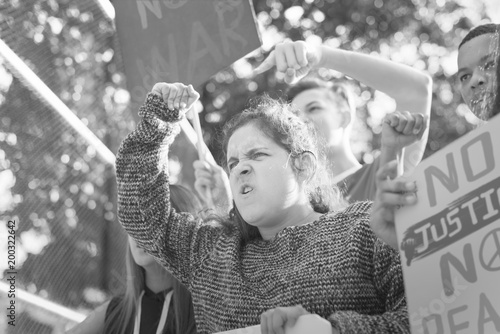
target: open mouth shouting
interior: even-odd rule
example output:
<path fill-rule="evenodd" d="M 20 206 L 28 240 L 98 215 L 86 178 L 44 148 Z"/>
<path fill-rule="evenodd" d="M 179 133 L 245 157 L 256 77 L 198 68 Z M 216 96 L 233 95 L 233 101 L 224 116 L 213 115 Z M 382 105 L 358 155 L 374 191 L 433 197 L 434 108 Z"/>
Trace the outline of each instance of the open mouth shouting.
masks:
<path fill-rule="evenodd" d="M 253 187 L 250 186 L 246 184 L 243 184 L 240 188 L 240 194 L 243 195 L 247 195 L 253 191 Z"/>

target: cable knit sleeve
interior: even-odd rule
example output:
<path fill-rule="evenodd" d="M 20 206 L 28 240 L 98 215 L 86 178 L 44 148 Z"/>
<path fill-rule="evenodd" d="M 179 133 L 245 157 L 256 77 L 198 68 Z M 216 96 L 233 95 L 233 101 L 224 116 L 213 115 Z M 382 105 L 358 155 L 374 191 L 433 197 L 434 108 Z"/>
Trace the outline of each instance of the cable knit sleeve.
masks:
<path fill-rule="evenodd" d="M 357 225 L 357 233 L 364 236 L 360 243 L 364 245 L 371 255 L 366 258 L 372 266 L 372 278 L 381 306 L 383 305 L 384 313 L 377 315 L 370 315 L 362 314 L 352 311 L 338 311 L 331 315 L 328 320 L 331 322 L 333 327 L 339 330 L 341 334 L 354 333 L 410 333 L 410 328 L 405 295 L 402 269 L 398 252 L 376 237 L 373 233 L 369 225 L 368 221 L 364 221 Z"/>
<path fill-rule="evenodd" d="M 175 277 L 185 284 L 189 284 L 191 274 L 210 253 L 223 228 L 217 224 L 203 223 L 198 219 L 187 213 L 178 213 L 171 208 L 170 201 L 168 167 L 168 151 L 170 145 L 179 131 L 179 110 L 170 110 L 158 95 L 149 94 L 144 105 L 139 109 L 139 114 L 142 118 L 136 129 L 125 138 L 119 149 L 116 160 L 116 170 L 118 190 L 118 211 L 119 221 L 132 238 L 144 249 L 172 272 Z"/>

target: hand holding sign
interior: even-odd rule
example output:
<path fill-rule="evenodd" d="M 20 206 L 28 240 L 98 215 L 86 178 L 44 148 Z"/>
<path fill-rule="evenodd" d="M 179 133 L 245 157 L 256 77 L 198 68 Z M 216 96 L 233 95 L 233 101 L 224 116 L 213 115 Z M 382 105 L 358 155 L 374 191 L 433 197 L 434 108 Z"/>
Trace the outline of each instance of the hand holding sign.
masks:
<path fill-rule="evenodd" d="M 162 97 L 165 104 L 167 104 L 168 108 L 172 110 L 177 109 L 181 112 L 181 116 L 184 116 L 187 111 L 192 107 L 195 102 L 199 99 L 200 95 L 194 89 L 192 85 L 187 86 L 181 83 L 166 83 L 162 82 L 154 85 L 154 86 L 151 92 L 152 93 Z"/>
<path fill-rule="evenodd" d="M 416 193 L 416 185 L 412 182 L 407 182 L 403 177 L 395 178 L 397 175 L 397 163 L 395 159 L 377 170 L 376 183 L 377 191 L 370 218 L 370 224 L 375 234 L 396 250 L 398 249 L 396 232 L 394 222 L 394 218 L 395 210 L 398 206 L 415 204 L 417 200 Z"/>
<path fill-rule="evenodd" d="M 278 72 L 285 74 L 285 82 L 292 83 L 306 75 L 312 68 L 317 67 L 320 63 L 322 55 L 321 48 L 309 45 L 303 41 L 298 41 L 294 42 L 286 41 L 276 45 L 275 49 L 270 54 L 263 62 L 263 63 L 254 70 L 254 74 L 260 74 L 276 66 Z"/>
<path fill-rule="evenodd" d="M 194 184 L 196 190 L 202 199 L 209 205 L 211 199 L 214 206 L 222 212 L 220 213 L 227 214 L 229 211 L 229 207 L 232 202 L 231 190 L 228 177 L 223 168 L 217 165 L 209 163 L 208 161 L 196 160 L 193 164 L 196 180 Z M 207 193 L 211 193 L 211 198 L 207 198 Z"/>

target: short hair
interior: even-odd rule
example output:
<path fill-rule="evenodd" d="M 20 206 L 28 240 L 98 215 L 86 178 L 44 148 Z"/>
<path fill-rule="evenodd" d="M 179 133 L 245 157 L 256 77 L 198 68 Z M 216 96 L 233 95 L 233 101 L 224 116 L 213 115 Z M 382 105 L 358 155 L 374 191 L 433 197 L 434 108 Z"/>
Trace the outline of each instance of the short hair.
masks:
<path fill-rule="evenodd" d="M 500 24 L 488 23 L 490 24 L 486 24 L 480 25 L 476 27 L 469 31 L 465 37 L 464 37 L 459 45 L 458 49 L 460 49 L 462 45 L 463 45 L 474 38 L 475 38 L 482 35 L 499 33 L 500 31 Z"/>
<path fill-rule="evenodd" d="M 469 31 L 469 32 L 463 39 L 460 44 L 458 48 L 459 48 L 467 42 L 476 37 L 486 34 L 495 34 L 500 35 L 500 24 L 489 23 L 478 26 Z M 490 117 L 494 116 L 500 112 L 500 42 L 498 48 L 498 56 L 496 60 L 496 90 L 495 99 L 490 112 Z"/>
<path fill-rule="evenodd" d="M 321 79 L 313 78 L 309 78 L 300 81 L 292 86 L 287 90 L 286 97 L 287 102 L 291 103 L 296 96 L 305 91 L 312 89 L 325 89 L 338 96 L 345 100 L 349 108 L 351 115 L 355 115 L 356 109 L 352 92 L 350 88 L 346 83 L 342 82 L 338 82 L 326 81 Z"/>

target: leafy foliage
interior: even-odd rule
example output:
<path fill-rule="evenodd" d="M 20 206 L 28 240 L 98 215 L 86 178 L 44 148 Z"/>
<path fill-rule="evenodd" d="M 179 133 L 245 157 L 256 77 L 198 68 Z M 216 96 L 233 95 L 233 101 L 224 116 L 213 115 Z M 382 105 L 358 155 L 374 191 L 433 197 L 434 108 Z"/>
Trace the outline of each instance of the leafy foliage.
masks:
<path fill-rule="evenodd" d="M 336 0 L 302 1 L 287 0 L 283 1 L 268 0 L 264 1 L 253 1 L 258 21 L 263 31 L 263 51 L 247 60 L 251 67 L 261 61 L 274 43 L 285 38 L 293 40 L 306 40 L 313 43 L 326 43 L 331 46 L 385 57 L 428 72 L 434 78 L 432 114 L 426 157 L 438 150 L 474 127 L 473 120 L 455 90 L 454 74 L 456 70 L 456 49 L 463 36 L 474 26 L 480 24 L 480 19 L 485 17 L 484 6 L 475 2 L 475 12 L 470 7 L 473 3 L 449 1 L 406 0 L 402 1 L 391 0 L 363 1 Z M 275 96 L 282 96 L 287 86 L 271 71 L 255 77 L 235 68 L 241 67 L 242 60 L 238 64 L 214 76 L 205 86 L 202 97 L 206 112 L 204 127 L 213 152 L 219 154 L 217 135 L 219 127 L 230 117 L 243 109 L 249 98 L 265 93 Z M 390 102 L 366 87 L 353 82 L 358 100 L 358 123 L 353 136 L 353 146 L 361 161 L 372 161 L 372 152 L 380 147 L 380 121 L 385 113 L 393 110 Z M 329 71 L 319 71 L 317 75 L 326 79 L 337 78 L 340 74 Z"/>
<path fill-rule="evenodd" d="M 93 292 L 123 285 L 122 271 L 124 235 L 116 221 L 116 194 L 114 178 L 114 166 L 100 158 L 98 152 L 61 118 L 59 114 L 35 93 L 32 85 L 3 60 L 0 90 L 0 164 L 6 187 L 3 192 L 5 206 L 0 214 L 2 222 L 13 218 L 18 222 L 17 243 L 19 278 L 17 286 L 71 307 L 89 306 L 102 301 L 102 294 Z M 82 121 L 110 149 L 115 153 L 121 139 L 133 128 L 133 118 L 126 108 L 126 91 L 122 89 L 123 76 L 117 70 L 113 23 L 105 18 L 97 4 L 92 1 L 37 1 L 5 1 L 1 3 L 0 30 L 2 39 Z"/>

